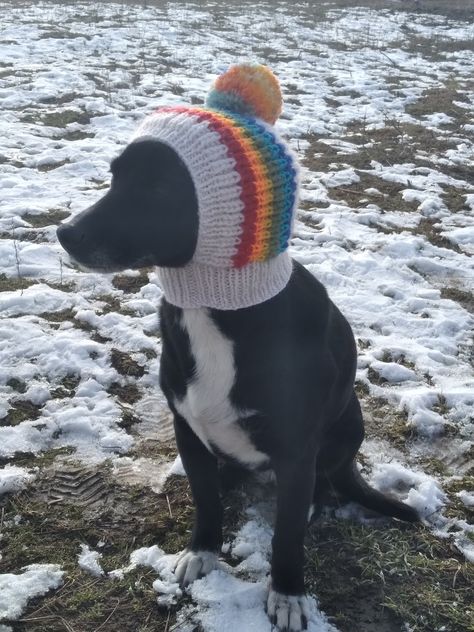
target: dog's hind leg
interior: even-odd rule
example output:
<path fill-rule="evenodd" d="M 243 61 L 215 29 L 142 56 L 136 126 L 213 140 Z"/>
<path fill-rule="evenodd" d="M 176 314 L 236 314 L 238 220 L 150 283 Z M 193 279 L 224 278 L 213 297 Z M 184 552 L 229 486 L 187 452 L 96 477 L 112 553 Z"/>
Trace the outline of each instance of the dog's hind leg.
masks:
<path fill-rule="evenodd" d="M 397 499 L 388 496 L 371 487 L 362 477 L 355 461 L 355 457 L 363 439 L 363 420 L 359 402 L 354 392 L 349 404 L 341 416 L 334 425 L 331 433 L 336 439 L 327 452 L 333 455 L 330 463 L 326 459 L 325 473 L 328 478 L 330 486 L 349 500 L 357 502 L 365 507 L 381 514 L 412 522 L 419 521 L 419 516 L 415 510 Z"/>
<path fill-rule="evenodd" d="M 184 587 L 191 583 L 196 579 L 205 575 L 218 566 L 218 554 L 222 545 L 222 527 L 223 511 L 219 493 L 218 463 L 216 457 L 212 455 L 181 416 L 175 414 L 175 433 L 179 453 L 190 484 L 195 506 L 195 520 L 190 543 L 188 547 L 179 557 L 176 564 L 175 573 L 180 584 Z"/>

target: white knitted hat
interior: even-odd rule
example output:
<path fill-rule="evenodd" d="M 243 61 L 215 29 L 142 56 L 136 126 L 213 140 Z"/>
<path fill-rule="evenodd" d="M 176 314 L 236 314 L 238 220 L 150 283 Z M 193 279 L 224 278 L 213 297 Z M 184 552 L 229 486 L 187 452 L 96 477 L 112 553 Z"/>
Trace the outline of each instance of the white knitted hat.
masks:
<path fill-rule="evenodd" d="M 232 67 L 217 79 L 208 97 L 206 107 L 162 107 L 146 118 L 135 133 L 133 141 L 143 138 L 157 139 L 173 148 L 186 165 L 194 184 L 198 203 L 199 227 L 196 249 L 190 264 L 180 268 L 160 268 L 159 274 L 167 300 L 180 307 L 210 307 L 218 309 L 238 309 L 268 300 L 286 286 L 292 271 L 292 263 L 286 251 L 291 231 L 298 190 L 298 169 L 294 155 L 272 126 L 281 111 L 282 99 L 277 79 L 266 66 L 245 64 Z"/>

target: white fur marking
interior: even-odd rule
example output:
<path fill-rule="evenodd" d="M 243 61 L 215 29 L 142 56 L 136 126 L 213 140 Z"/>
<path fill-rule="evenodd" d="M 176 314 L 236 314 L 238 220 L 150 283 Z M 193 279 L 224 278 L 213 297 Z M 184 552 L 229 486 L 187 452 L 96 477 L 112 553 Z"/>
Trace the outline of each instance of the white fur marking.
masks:
<path fill-rule="evenodd" d="M 270 620 L 275 622 L 278 630 L 288 630 L 291 632 L 300 632 L 306 629 L 303 617 L 308 621 L 310 613 L 307 597 L 303 595 L 299 596 L 291 596 L 280 593 L 272 589 L 270 589 L 267 601 L 267 612 Z"/>
<path fill-rule="evenodd" d="M 185 587 L 192 583 L 198 578 L 206 575 L 215 569 L 219 567 L 218 557 L 215 553 L 207 551 L 198 551 L 196 552 L 185 550 L 178 556 L 174 572 L 179 583 Z"/>
<path fill-rule="evenodd" d="M 182 324 L 189 336 L 192 354 L 195 360 L 196 369 L 192 380 L 188 385 L 185 397 L 175 403 L 177 410 L 187 421 L 195 433 L 210 450 L 213 444 L 223 453 L 251 467 L 256 467 L 269 459 L 266 455 L 256 450 L 246 433 L 236 422 L 250 414 L 236 409 L 230 402 L 229 395 L 235 381 L 236 374 L 232 341 L 223 335 L 210 317 L 207 309 L 183 309 Z"/>

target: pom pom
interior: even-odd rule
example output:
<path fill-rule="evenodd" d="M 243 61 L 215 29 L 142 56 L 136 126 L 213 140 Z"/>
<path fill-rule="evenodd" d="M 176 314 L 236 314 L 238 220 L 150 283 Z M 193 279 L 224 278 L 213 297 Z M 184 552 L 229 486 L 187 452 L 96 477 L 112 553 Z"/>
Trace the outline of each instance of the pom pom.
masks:
<path fill-rule="evenodd" d="M 206 105 L 211 108 L 224 111 L 261 118 L 268 123 L 274 124 L 282 111 L 282 96 L 278 80 L 268 67 L 258 64 L 239 64 L 232 67 L 218 77 L 206 100 Z"/>

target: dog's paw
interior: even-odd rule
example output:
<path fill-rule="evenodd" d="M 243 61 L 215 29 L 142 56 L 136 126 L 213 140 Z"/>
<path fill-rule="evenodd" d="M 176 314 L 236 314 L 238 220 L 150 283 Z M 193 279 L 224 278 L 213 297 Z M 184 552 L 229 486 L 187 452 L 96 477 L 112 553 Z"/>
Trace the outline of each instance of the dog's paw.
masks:
<path fill-rule="evenodd" d="M 279 632 L 300 632 L 307 629 L 307 624 L 309 617 L 309 608 L 307 598 L 305 595 L 297 596 L 286 595 L 278 592 L 270 588 L 267 603 L 267 613 L 271 622 Z"/>
<path fill-rule="evenodd" d="M 199 551 L 195 552 L 186 549 L 177 557 L 176 564 L 174 571 L 177 580 L 183 589 L 192 583 L 197 579 L 204 576 L 219 567 L 218 558 L 215 553 L 207 551 Z"/>

